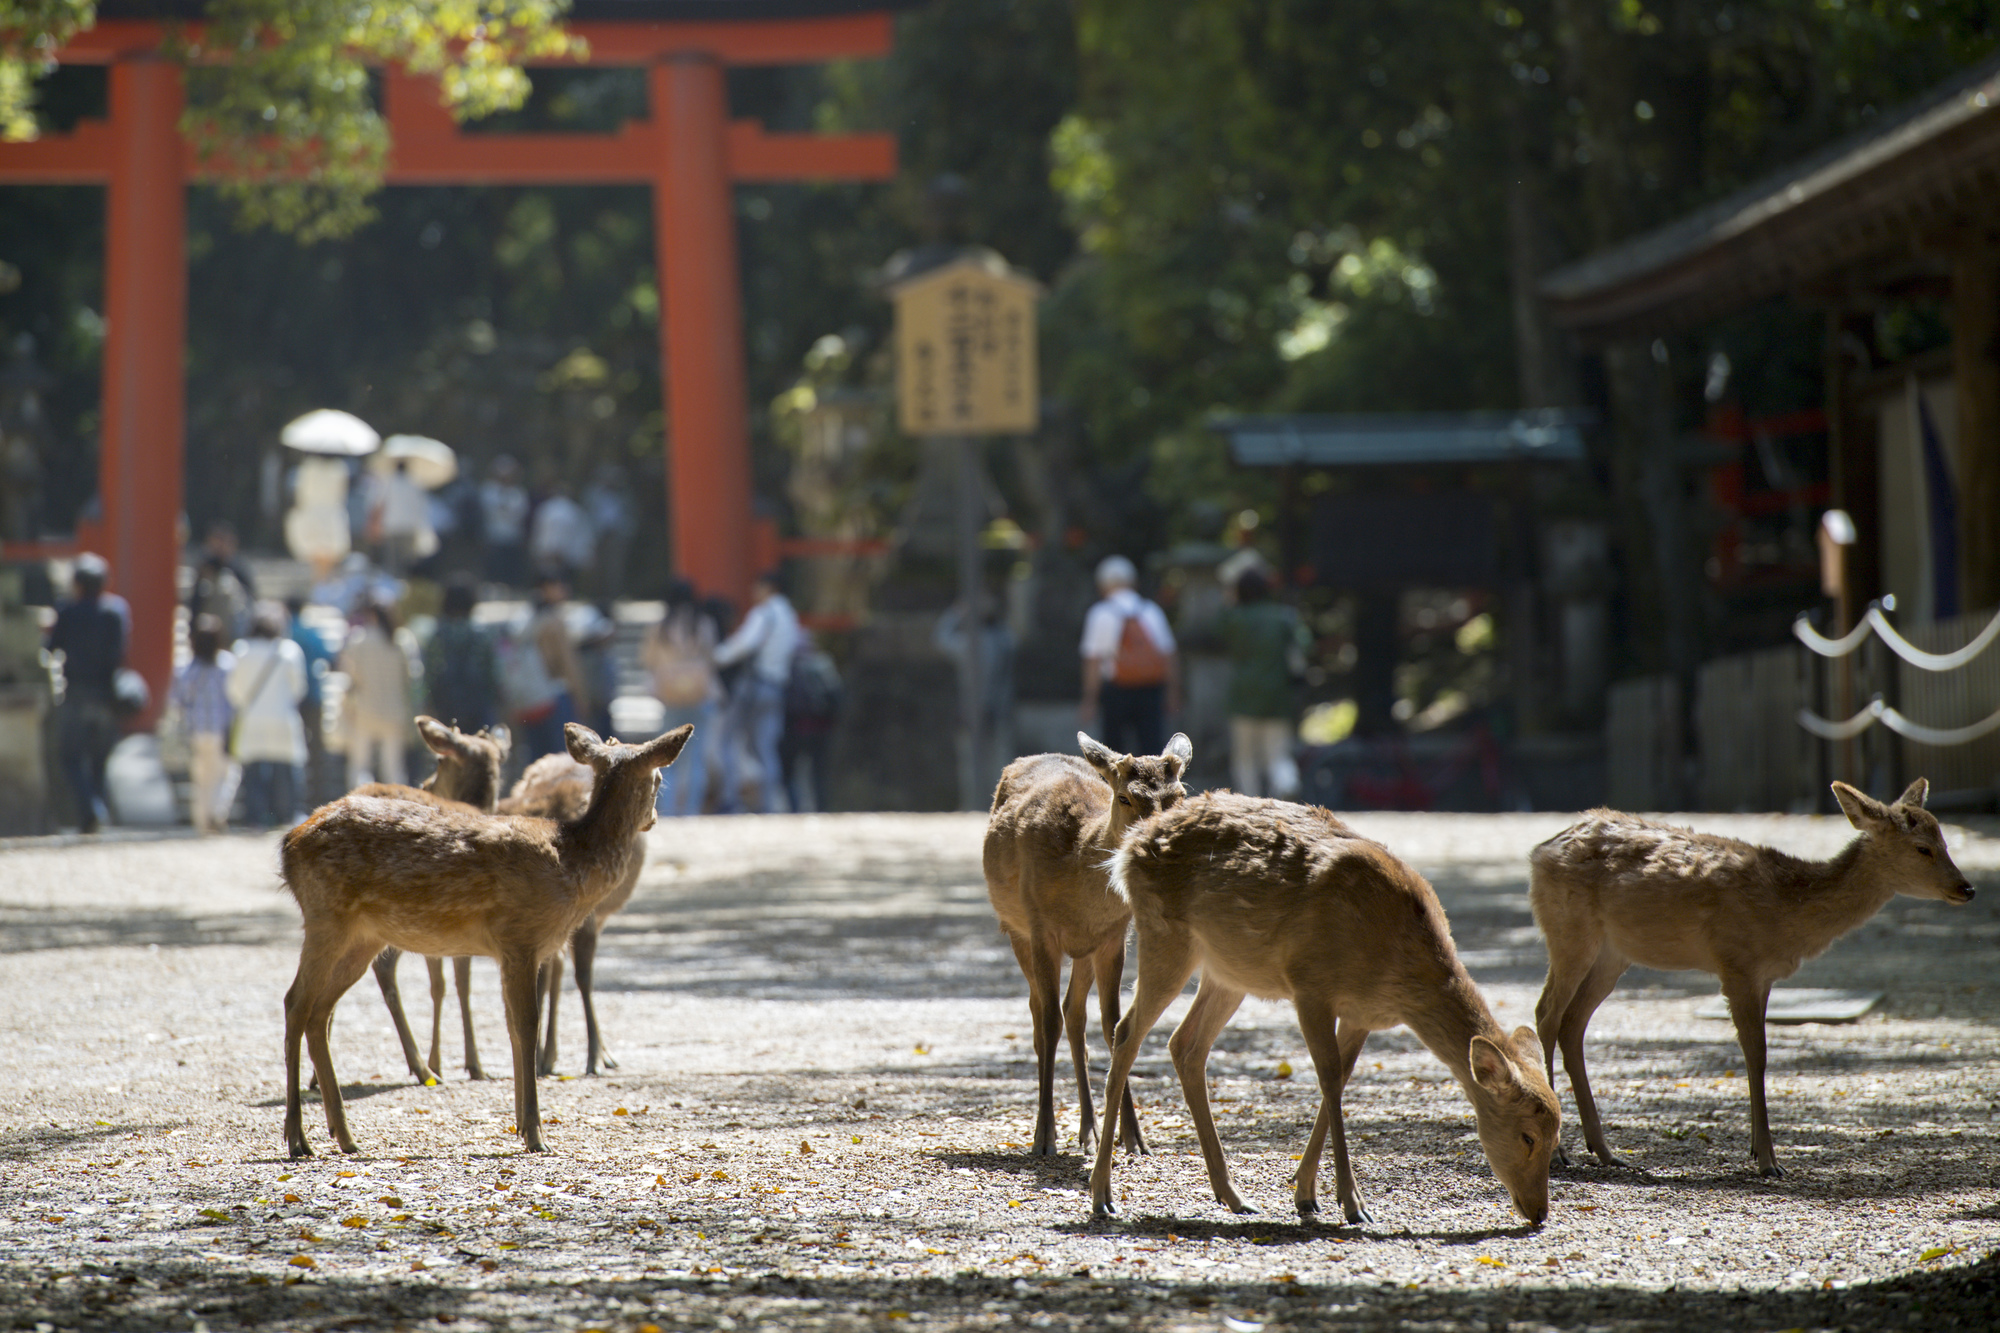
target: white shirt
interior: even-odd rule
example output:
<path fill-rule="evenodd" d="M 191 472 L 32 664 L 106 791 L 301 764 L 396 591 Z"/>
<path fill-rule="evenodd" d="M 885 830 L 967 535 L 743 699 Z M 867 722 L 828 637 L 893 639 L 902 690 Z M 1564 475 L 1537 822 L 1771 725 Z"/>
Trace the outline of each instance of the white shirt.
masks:
<path fill-rule="evenodd" d="M 576 502 L 558 493 L 544 501 L 535 513 L 530 549 L 539 560 L 560 560 L 576 568 L 586 567 L 591 563 L 595 545 L 595 534 L 589 518 Z"/>
<path fill-rule="evenodd" d="M 381 531 L 388 536 L 413 536 L 429 525 L 427 493 L 406 476 L 394 474 L 382 479 L 380 506 Z"/>
<path fill-rule="evenodd" d="M 782 683 L 789 678 L 792 659 L 798 645 L 799 629 L 796 614 L 786 598 L 774 593 L 752 608 L 736 631 L 716 649 L 715 658 L 718 665 L 727 666 L 754 654 L 753 671 L 762 680 Z"/>
<path fill-rule="evenodd" d="M 528 495 L 518 486 L 490 479 L 481 485 L 480 494 L 486 541 L 493 544 L 517 544 L 523 542 L 528 506 Z"/>
<path fill-rule="evenodd" d="M 1120 588 L 1091 607 L 1086 617 L 1080 648 L 1080 657 L 1099 663 L 1099 680 L 1109 680 L 1114 670 L 1125 622 L 1135 616 L 1148 636 L 1162 653 L 1172 656 L 1178 648 L 1164 612 L 1153 602 L 1143 598 L 1130 588 Z"/>

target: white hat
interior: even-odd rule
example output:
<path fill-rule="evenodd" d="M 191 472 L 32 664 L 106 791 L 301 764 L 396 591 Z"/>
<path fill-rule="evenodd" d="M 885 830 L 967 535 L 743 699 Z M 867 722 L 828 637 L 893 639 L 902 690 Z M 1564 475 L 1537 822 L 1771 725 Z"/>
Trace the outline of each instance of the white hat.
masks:
<path fill-rule="evenodd" d="M 1105 558 L 1096 566 L 1095 577 L 1099 589 L 1135 586 L 1137 579 L 1137 571 L 1132 561 L 1121 555 L 1113 555 Z"/>

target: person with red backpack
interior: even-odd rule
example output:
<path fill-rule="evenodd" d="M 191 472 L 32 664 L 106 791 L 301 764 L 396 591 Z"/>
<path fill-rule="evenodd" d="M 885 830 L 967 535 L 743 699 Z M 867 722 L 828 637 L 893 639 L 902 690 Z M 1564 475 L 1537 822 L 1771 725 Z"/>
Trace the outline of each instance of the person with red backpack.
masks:
<path fill-rule="evenodd" d="M 1100 562 L 1095 575 L 1101 598 L 1087 613 L 1081 644 L 1083 695 L 1079 718 L 1087 729 L 1096 719 L 1101 740 L 1114 751 L 1135 754 L 1159 754 L 1166 741 L 1166 719 L 1180 710 L 1180 681 L 1176 643 L 1164 613 L 1158 605 L 1136 593 L 1137 568 L 1125 556 L 1113 555 Z"/>

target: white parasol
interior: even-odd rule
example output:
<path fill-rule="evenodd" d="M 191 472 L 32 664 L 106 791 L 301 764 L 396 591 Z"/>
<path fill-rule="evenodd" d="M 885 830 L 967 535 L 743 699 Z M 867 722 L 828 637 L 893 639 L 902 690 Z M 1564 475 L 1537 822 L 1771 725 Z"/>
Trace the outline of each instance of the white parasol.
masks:
<path fill-rule="evenodd" d="M 399 462 L 405 464 L 408 478 L 423 489 L 434 490 L 447 484 L 457 476 L 458 468 L 455 452 L 448 446 L 432 438 L 414 435 L 399 434 L 388 437 L 381 451 L 368 460 L 371 471 L 385 475 L 392 473 Z"/>
<path fill-rule="evenodd" d="M 322 409 L 304 414 L 286 425 L 281 432 L 281 441 L 286 447 L 312 454 L 358 456 L 374 452 L 380 443 L 379 433 L 358 418 L 340 410 Z"/>

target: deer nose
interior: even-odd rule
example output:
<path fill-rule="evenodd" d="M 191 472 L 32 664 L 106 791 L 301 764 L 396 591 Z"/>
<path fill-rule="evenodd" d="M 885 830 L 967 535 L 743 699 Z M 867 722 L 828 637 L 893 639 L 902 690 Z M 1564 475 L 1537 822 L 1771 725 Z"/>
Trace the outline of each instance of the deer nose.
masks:
<path fill-rule="evenodd" d="M 1962 903 L 1971 901 L 1977 894 L 1969 882 L 1962 882 L 1952 890 L 1952 901 Z"/>

